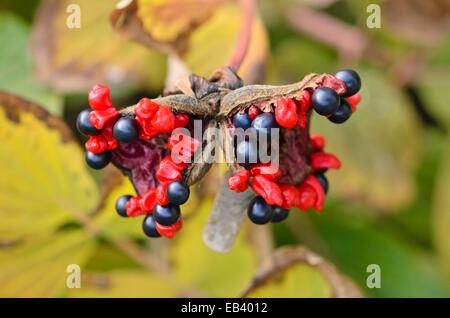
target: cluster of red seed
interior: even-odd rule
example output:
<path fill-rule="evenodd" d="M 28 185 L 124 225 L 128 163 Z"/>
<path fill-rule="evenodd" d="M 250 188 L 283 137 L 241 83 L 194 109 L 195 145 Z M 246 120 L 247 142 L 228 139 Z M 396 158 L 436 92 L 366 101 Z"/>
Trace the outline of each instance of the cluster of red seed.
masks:
<path fill-rule="evenodd" d="M 164 236 L 171 239 L 181 228 L 183 222 L 179 207 L 189 199 L 189 189 L 183 179 L 186 171 L 201 143 L 194 138 L 174 130 L 188 125 L 191 119 L 189 115 L 183 113 L 175 114 L 170 107 L 158 104 L 147 98 L 142 98 L 134 108 L 134 113 L 122 115 L 116 110 L 111 101 L 109 87 L 97 85 L 89 92 L 89 104 L 92 109 L 81 112 L 77 120 L 78 130 L 89 137 L 86 143 L 86 161 L 91 168 L 102 169 L 112 160 L 111 151 L 118 148 L 120 144 L 128 144 L 138 140 L 147 141 L 163 133 L 163 140 L 167 140 L 165 155 L 159 162 L 155 173 L 156 185 L 145 192 L 135 196 L 127 195 L 121 196 L 116 203 L 116 209 L 119 215 L 130 217 L 145 215 L 143 230 L 150 237 Z M 290 208 L 295 207 L 303 211 L 313 208 L 318 212 L 322 210 L 328 185 L 323 173 L 329 169 L 340 169 L 341 163 L 336 156 L 324 152 L 325 140 L 323 136 L 313 135 L 309 137 L 308 149 L 299 151 L 301 156 L 308 154 L 307 162 L 311 172 L 303 178 L 300 183 L 286 182 L 282 170 L 270 163 L 243 164 L 240 170 L 228 179 L 228 185 L 231 190 L 238 192 L 244 192 L 250 187 L 258 196 L 250 206 L 255 207 L 251 220 L 259 225 L 269 221 L 278 222 L 286 218 Z M 361 98 L 358 92 L 360 85 L 359 77 L 354 71 L 346 70 L 338 75 L 344 79 L 336 82 L 336 78 L 326 76 L 317 90 L 307 89 L 303 91 L 301 97 L 283 98 L 276 100 L 272 114 L 263 113 L 257 105 L 250 106 L 245 113 L 236 114 L 233 118 L 234 125 L 258 128 L 257 121 L 263 130 L 269 126 L 306 131 L 312 107 L 318 113 L 325 116 L 334 123 L 341 123 L 347 120 L 355 110 Z M 328 98 L 337 102 L 341 101 L 343 108 L 329 110 L 331 105 Z M 346 87 L 343 93 L 342 82 Z"/>
<path fill-rule="evenodd" d="M 188 166 L 193 155 L 198 148 L 200 144 L 197 140 L 181 133 L 174 133 L 168 138 L 167 149 L 171 151 L 176 150 L 176 151 L 166 155 L 160 162 L 156 172 L 156 177 L 159 182 L 158 186 L 150 189 L 142 196 L 134 196 L 127 202 L 126 207 L 127 215 L 131 217 L 141 215 L 147 215 L 152 213 L 156 204 L 163 206 L 170 204 L 167 194 L 167 187 L 171 182 L 183 179 L 183 172 Z M 185 114 L 178 114 L 174 115 L 172 111 L 169 107 L 159 105 L 147 98 L 144 98 L 140 100 L 135 109 L 136 120 L 139 124 L 140 128 L 140 139 L 147 140 L 161 133 L 172 133 L 174 129 L 184 127 L 189 123 L 189 115 Z M 172 238 L 176 232 L 180 230 L 182 226 L 182 219 L 180 215 L 179 219 L 175 224 L 167 226 L 162 225 L 155 221 L 156 230 L 162 235 L 168 238 Z"/>
<path fill-rule="evenodd" d="M 160 162 L 156 172 L 156 177 L 160 183 L 156 187 L 150 189 L 142 196 L 134 196 L 126 203 L 126 212 L 129 217 L 144 215 L 152 214 L 156 204 L 164 207 L 170 203 L 167 194 L 167 186 L 174 181 L 179 181 L 183 179 L 183 172 L 187 167 L 193 155 L 200 145 L 200 142 L 189 136 L 179 133 L 173 133 L 168 139 L 167 148 L 173 152 L 165 156 Z M 175 224 L 167 226 L 162 225 L 155 221 L 156 230 L 162 235 L 168 238 L 172 238 L 176 232 L 180 230 L 182 226 L 182 219 L 181 216 Z"/>
<path fill-rule="evenodd" d="M 143 140 L 147 140 L 155 136 L 160 133 L 171 133 L 175 128 L 184 127 L 189 123 L 189 115 L 185 114 L 178 114 L 174 115 L 172 111 L 169 107 L 159 105 L 147 98 L 143 98 L 138 103 L 135 109 L 136 120 L 140 126 L 140 138 Z"/>
<path fill-rule="evenodd" d="M 303 211 L 313 208 L 319 212 L 323 209 L 325 190 L 323 186 L 315 174 L 317 172 L 321 173 L 329 169 L 339 169 L 341 165 L 340 161 L 335 155 L 323 152 L 325 144 L 324 136 L 312 135 L 310 141 L 313 151 L 309 158 L 309 163 L 313 173 L 308 174 L 300 184 L 282 183 L 278 180 L 282 177 L 282 173 L 279 167 L 275 167 L 272 163 L 258 163 L 244 167 L 228 179 L 228 185 L 230 189 L 236 192 L 244 192 L 250 186 L 255 193 L 260 196 L 271 206 L 277 206 L 287 209 L 295 207 Z M 311 92 L 306 89 L 300 99 L 292 98 L 281 98 L 276 101 L 276 106 L 274 110 L 275 119 L 279 126 L 287 129 L 291 129 L 297 126 L 301 128 L 306 128 L 308 118 L 307 114 L 311 106 Z M 352 109 L 352 112 L 356 111 L 356 107 L 361 98 L 359 93 L 346 98 Z M 262 112 L 257 106 L 250 106 L 247 111 L 249 118 L 253 120 Z"/>
<path fill-rule="evenodd" d="M 130 197 L 126 203 L 126 216 L 132 217 L 151 214 L 156 204 L 163 206 L 168 205 L 167 187 L 171 182 L 183 179 L 183 172 L 188 166 L 193 155 L 200 145 L 200 141 L 178 132 L 172 133 L 176 128 L 186 127 L 190 119 L 188 114 L 174 114 L 170 108 L 156 103 L 147 98 L 142 98 L 135 107 L 135 119 L 139 132 L 139 139 L 148 140 L 160 134 L 173 133 L 168 137 L 167 147 L 172 153 L 167 154 L 160 162 L 156 174 L 158 184 L 155 188 L 151 188 L 143 195 Z M 85 145 L 86 150 L 95 154 L 103 153 L 117 148 L 119 143 L 113 134 L 113 128 L 120 116 L 119 112 L 115 109 L 111 101 L 109 87 L 97 85 L 90 91 L 88 99 L 92 110 L 88 115 L 89 121 L 99 132 L 94 135 L 90 135 Z M 182 227 L 182 220 L 181 215 L 179 219 L 174 225 L 165 226 L 155 222 L 156 229 L 160 235 L 170 238 Z"/>
<path fill-rule="evenodd" d="M 95 154 L 103 153 L 114 149 L 118 147 L 118 142 L 114 137 L 112 131 L 114 125 L 120 115 L 113 105 L 110 96 L 110 89 L 106 86 L 96 85 L 91 90 L 88 98 L 89 104 L 92 110 L 89 115 L 89 120 L 94 127 L 100 131 L 100 133 L 95 135 L 91 135 L 85 145 L 85 149 Z"/>

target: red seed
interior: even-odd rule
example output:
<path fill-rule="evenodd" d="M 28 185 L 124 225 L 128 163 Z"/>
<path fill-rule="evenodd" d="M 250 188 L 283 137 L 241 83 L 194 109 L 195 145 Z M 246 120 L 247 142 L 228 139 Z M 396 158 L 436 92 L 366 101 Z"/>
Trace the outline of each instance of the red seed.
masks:
<path fill-rule="evenodd" d="M 117 119 L 119 116 L 119 114 L 116 109 L 112 107 L 104 110 L 95 110 L 91 111 L 88 117 L 93 126 L 98 129 L 103 129 L 106 124 L 111 122 L 114 123 Z"/>
<path fill-rule="evenodd" d="M 108 150 L 108 144 L 104 137 L 101 135 L 97 135 L 93 136 L 90 136 L 86 143 L 85 144 L 85 149 L 93 153 L 97 154 L 102 153 Z"/>
<path fill-rule="evenodd" d="M 244 169 L 238 172 L 237 172 L 232 176 L 228 178 L 228 185 L 230 189 L 236 192 L 242 192 L 246 191 L 248 187 L 248 183 L 250 175 L 250 171 Z"/>
<path fill-rule="evenodd" d="M 168 139 L 167 148 L 172 151 L 172 158 L 176 163 L 180 162 L 189 163 L 191 162 L 191 158 L 196 151 L 200 145 L 200 142 L 196 139 L 181 133 L 173 133 Z"/>
<path fill-rule="evenodd" d="M 182 227 L 183 224 L 181 216 L 178 221 L 174 224 L 169 226 L 165 226 L 160 224 L 155 221 L 155 226 L 158 233 L 167 238 L 171 239 L 174 237 L 175 233 L 179 231 Z"/>
<path fill-rule="evenodd" d="M 126 208 L 127 214 L 130 218 L 131 217 L 148 214 L 141 210 L 141 197 L 139 196 L 134 196 L 136 197 L 132 197 L 126 204 Z"/>
<path fill-rule="evenodd" d="M 324 149 L 326 141 L 324 136 L 320 135 L 311 135 L 310 138 L 312 146 L 315 151 L 321 151 Z"/>
<path fill-rule="evenodd" d="M 253 105 L 249 107 L 248 111 L 248 115 L 251 120 L 254 120 L 260 113 L 261 115 L 261 111 L 257 106 Z"/>
<path fill-rule="evenodd" d="M 251 170 L 250 171 L 252 175 L 252 176 L 261 175 L 267 178 L 272 181 L 275 181 L 279 179 L 282 175 L 282 173 L 279 167 L 274 165 L 273 164 L 269 162 L 269 163 L 256 164 L 252 166 Z"/>
<path fill-rule="evenodd" d="M 157 189 L 153 188 L 149 190 L 148 190 L 146 194 L 142 197 L 141 202 L 141 209 L 146 212 L 150 212 L 150 214 L 153 210 L 156 202 L 156 190 Z"/>
<path fill-rule="evenodd" d="M 298 105 L 298 121 L 297 123 L 299 127 L 304 128 L 306 127 L 308 120 L 308 116 L 307 116 L 311 101 L 311 93 L 307 90 L 306 89 L 303 93 L 302 97 L 298 100 L 296 100 L 296 101 Z"/>
<path fill-rule="evenodd" d="M 357 106 L 359 103 L 361 99 L 361 96 L 359 92 L 355 94 L 346 98 L 347 102 L 348 102 L 352 109 L 352 112 L 355 112 L 357 110 Z"/>
<path fill-rule="evenodd" d="M 117 140 L 114 138 L 113 133 L 113 128 L 114 122 L 108 122 L 105 126 L 101 133 L 108 145 L 108 150 L 112 150 L 118 147 L 119 144 Z"/>
<path fill-rule="evenodd" d="M 100 111 L 108 109 L 113 107 L 110 97 L 110 91 L 109 87 L 100 85 L 95 85 L 91 90 L 89 93 L 88 98 L 89 104 L 93 110 L 98 110 Z"/>
<path fill-rule="evenodd" d="M 299 192 L 300 197 L 299 198 L 299 203 L 298 208 L 301 210 L 306 212 L 306 211 L 315 206 L 317 199 L 317 195 L 313 188 L 309 185 L 305 183 L 301 183 L 297 188 Z"/>
<path fill-rule="evenodd" d="M 340 95 L 344 94 L 346 92 L 346 88 L 344 82 L 334 76 L 330 75 L 326 75 L 323 77 L 322 86 L 330 88 L 334 90 Z"/>
<path fill-rule="evenodd" d="M 274 182 L 261 175 L 258 175 L 253 178 L 251 186 L 254 191 L 259 195 L 264 198 L 267 203 L 271 205 L 275 204 L 279 206 L 283 206 L 283 198 L 281 190 L 279 186 Z"/>
<path fill-rule="evenodd" d="M 169 107 L 164 106 L 160 106 L 158 110 L 156 112 L 151 119 L 151 125 L 153 129 L 159 132 L 172 132 L 175 126 L 175 117 L 173 113 Z"/>
<path fill-rule="evenodd" d="M 317 197 L 315 204 L 315 209 L 319 212 L 321 211 L 324 203 L 325 195 L 324 190 L 318 179 L 312 174 L 308 174 L 310 175 L 307 175 L 304 181 L 305 184 L 312 187 Z"/>
<path fill-rule="evenodd" d="M 147 140 L 152 138 L 158 134 L 159 132 L 152 127 L 150 121 L 146 119 L 143 119 L 139 117 L 136 117 L 136 121 L 138 122 L 139 126 L 139 130 L 140 134 L 139 137 L 144 140 Z"/>
<path fill-rule="evenodd" d="M 314 152 L 316 153 L 312 153 L 310 159 L 311 163 L 311 167 L 314 171 L 326 169 L 339 169 L 341 166 L 341 162 L 335 155 L 327 153 L 319 152 Z"/>
<path fill-rule="evenodd" d="M 156 175 L 157 179 L 161 182 L 173 181 L 178 180 L 182 180 L 182 176 L 181 171 L 186 168 L 187 168 L 187 165 L 183 163 L 178 164 L 172 161 L 171 155 L 168 155 L 162 159 L 157 170 Z"/>
<path fill-rule="evenodd" d="M 294 185 L 288 184 L 280 184 L 279 186 L 282 192 L 283 198 L 283 203 L 282 207 L 287 209 L 293 207 L 298 207 L 300 204 L 300 194 L 298 190 Z"/>
<path fill-rule="evenodd" d="M 147 98 L 142 98 L 138 103 L 135 108 L 135 113 L 136 117 L 140 117 L 142 119 L 149 119 L 155 114 L 159 107 L 156 103 Z"/>
<path fill-rule="evenodd" d="M 188 124 L 190 120 L 190 116 L 187 114 L 176 114 L 175 117 L 175 128 L 179 128 L 186 127 Z"/>
<path fill-rule="evenodd" d="M 169 199 L 167 195 L 167 183 L 162 183 L 158 185 L 156 189 L 156 203 L 159 205 L 166 205 L 170 203 Z"/>
<path fill-rule="evenodd" d="M 294 128 L 298 121 L 297 106 L 292 98 L 282 98 L 277 100 L 276 104 L 275 113 L 275 119 L 279 125 L 285 128 Z"/>

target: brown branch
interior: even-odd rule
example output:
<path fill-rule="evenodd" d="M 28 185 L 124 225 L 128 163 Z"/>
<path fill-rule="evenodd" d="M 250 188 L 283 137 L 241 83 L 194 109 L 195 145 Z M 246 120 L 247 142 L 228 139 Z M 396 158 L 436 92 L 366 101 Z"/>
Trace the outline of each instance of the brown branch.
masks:
<path fill-rule="evenodd" d="M 252 27 L 255 8 L 255 0 L 240 0 L 241 13 L 242 13 L 241 23 L 237 41 L 235 49 L 232 56 L 226 65 L 231 68 L 236 73 L 245 58 L 250 44 Z"/>

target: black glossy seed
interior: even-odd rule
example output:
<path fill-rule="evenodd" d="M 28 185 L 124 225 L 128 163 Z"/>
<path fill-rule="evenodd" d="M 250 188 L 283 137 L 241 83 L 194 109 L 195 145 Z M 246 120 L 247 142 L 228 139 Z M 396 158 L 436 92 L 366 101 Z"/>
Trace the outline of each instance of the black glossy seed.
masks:
<path fill-rule="evenodd" d="M 148 237 L 157 238 L 161 236 L 157 230 L 156 229 L 155 219 L 154 218 L 152 214 L 148 214 L 143 221 L 142 227 L 143 231 Z"/>
<path fill-rule="evenodd" d="M 188 199 L 190 194 L 190 190 L 188 186 L 184 182 L 180 181 L 174 181 L 167 186 L 167 195 L 171 203 L 177 205 L 181 205 L 185 203 Z"/>
<path fill-rule="evenodd" d="M 233 125 L 237 128 L 247 129 L 248 128 L 251 126 L 252 121 L 248 115 L 249 114 L 243 113 L 236 113 L 233 117 Z"/>
<path fill-rule="evenodd" d="M 167 226 L 175 224 L 178 220 L 180 216 L 180 210 L 179 206 L 169 203 L 170 204 L 164 206 L 158 205 L 155 206 L 153 213 L 155 219 L 158 223 L 162 225 Z"/>
<path fill-rule="evenodd" d="M 341 96 L 347 97 L 351 96 L 355 94 L 360 90 L 361 86 L 361 81 L 360 77 L 356 71 L 349 69 L 346 69 L 339 71 L 335 74 L 336 78 L 337 78 L 343 81 L 346 87 L 346 92 Z"/>
<path fill-rule="evenodd" d="M 97 169 L 102 169 L 108 165 L 110 163 L 112 156 L 111 152 L 107 151 L 99 154 L 95 154 L 91 152 L 87 151 L 86 150 L 85 156 L 85 160 L 88 166 L 94 169 L 99 170 Z"/>
<path fill-rule="evenodd" d="M 272 206 L 266 203 L 266 202 L 262 197 L 258 196 L 257 195 L 250 203 L 248 209 L 248 216 L 249 218 L 253 223 L 261 225 L 261 224 L 265 224 L 271 221 L 273 215 L 273 211 Z"/>
<path fill-rule="evenodd" d="M 314 174 L 320 183 L 325 193 L 328 193 L 329 185 L 328 179 L 326 178 L 324 174 L 319 172 L 315 172 Z"/>
<path fill-rule="evenodd" d="M 276 206 L 272 206 L 273 210 L 273 214 L 271 222 L 276 223 L 281 222 L 288 218 L 289 214 L 289 209 L 287 209 L 274 205 Z"/>
<path fill-rule="evenodd" d="M 79 132 L 85 135 L 97 135 L 101 133 L 101 131 L 95 128 L 90 121 L 88 117 L 90 112 L 90 111 L 86 109 L 80 112 L 77 118 L 76 125 L 77 128 Z"/>
<path fill-rule="evenodd" d="M 271 129 L 274 128 L 278 128 L 279 126 L 275 119 L 273 113 L 264 112 L 266 113 L 262 113 L 255 118 L 251 123 L 251 127 L 255 129 L 258 136 L 260 135 L 269 136 L 271 135 Z"/>
<path fill-rule="evenodd" d="M 330 116 L 327 118 L 332 122 L 338 124 L 344 123 L 346 121 L 351 117 L 352 113 L 352 111 L 351 107 L 344 98 L 341 98 L 341 103 L 337 111 L 336 111 Z"/>
<path fill-rule="evenodd" d="M 338 108 L 340 103 L 340 99 L 338 94 L 333 89 L 326 87 L 320 87 L 315 89 L 312 95 L 311 103 L 312 103 L 314 109 L 318 114 L 323 115 L 330 115 L 335 112 Z"/>
<path fill-rule="evenodd" d="M 138 139 L 139 133 L 139 127 L 136 121 L 133 118 L 123 117 L 118 119 L 113 128 L 113 136 L 121 143 L 129 143 L 134 141 Z"/>
<path fill-rule="evenodd" d="M 126 206 L 127 203 L 132 196 L 130 195 L 122 195 L 116 200 L 115 207 L 116 211 L 119 215 L 123 217 L 127 217 Z"/>

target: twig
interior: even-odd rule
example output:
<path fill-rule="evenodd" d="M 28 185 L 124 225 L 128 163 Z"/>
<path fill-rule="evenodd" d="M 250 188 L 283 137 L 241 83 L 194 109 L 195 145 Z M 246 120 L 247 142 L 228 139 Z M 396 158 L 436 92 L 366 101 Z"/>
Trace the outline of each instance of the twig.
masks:
<path fill-rule="evenodd" d="M 170 273 L 170 270 L 166 264 L 158 259 L 148 254 L 142 252 L 139 246 L 132 241 L 127 239 L 120 239 L 107 237 L 107 240 L 131 258 L 149 270 L 157 273 L 166 275 Z"/>
<path fill-rule="evenodd" d="M 425 106 L 423 100 L 409 87 L 414 87 L 414 82 L 418 75 L 424 69 L 425 61 L 429 57 L 422 53 L 421 54 L 413 53 L 408 57 L 404 58 L 400 61 L 394 59 L 381 47 L 373 41 L 359 28 L 348 24 L 339 20 L 328 14 L 300 5 L 290 6 L 286 12 L 288 20 L 293 27 L 299 31 L 305 33 L 337 50 L 341 55 L 355 59 L 363 59 L 373 64 L 389 70 L 397 85 L 406 91 L 406 94 L 423 124 L 445 131 L 439 121 L 435 119 Z"/>
<path fill-rule="evenodd" d="M 133 241 L 126 239 L 122 239 L 112 238 L 103 234 L 101 229 L 93 223 L 90 217 L 85 213 L 69 205 L 65 205 L 66 207 L 71 213 L 74 218 L 85 230 L 90 235 L 94 237 L 102 236 L 109 242 L 145 268 L 163 275 L 168 275 L 169 269 L 164 262 L 143 252 Z"/>
<path fill-rule="evenodd" d="M 289 22 L 294 28 L 332 47 L 345 56 L 358 59 L 365 58 L 375 63 L 386 66 L 389 62 L 384 53 L 370 41 L 364 33 L 359 29 L 337 19 L 332 16 L 304 6 L 296 5 L 288 9 L 286 13 Z"/>
<path fill-rule="evenodd" d="M 240 0 L 240 4 L 242 15 L 240 29 L 235 49 L 232 56 L 226 65 L 236 72 L 239 68 L 243 61 L 246 55 L 250 43 L 253 19 L 255 8 L 255 0 Z"/>

